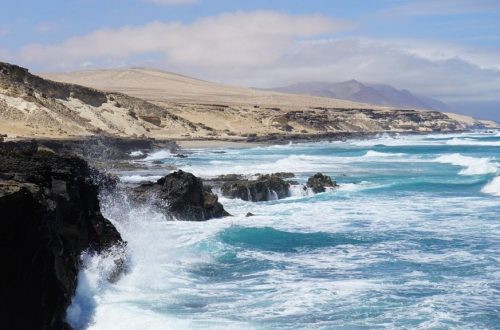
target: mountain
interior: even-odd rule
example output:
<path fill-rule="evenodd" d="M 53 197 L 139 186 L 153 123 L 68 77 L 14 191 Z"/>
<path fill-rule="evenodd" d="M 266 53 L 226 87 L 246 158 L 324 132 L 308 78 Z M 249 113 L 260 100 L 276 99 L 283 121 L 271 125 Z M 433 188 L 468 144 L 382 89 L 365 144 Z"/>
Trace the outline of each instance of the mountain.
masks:
<path fill-rule="evenodd" d="M 397 89 L 389 85 L 381 84 L 364 84 L 356 80 L 351 80 L 337 83 L 321 82 L 315 82 L 301 83 L 269 89 L 275 91 L 285 93 L 312 95 L 334 98 L 391 107 L 407 109 L 425 109 L 432 110 L 449 111 L 448 107 L 443 103 L 437 100 L 425 97 L 419 97 L 404 89 Z"/>
<path fill-rule="evenodd" d="M 289 137 L 342 136 L 352 133 L 452 131 L 483 124 L 469 117 L 432 111 L 404 110 L 324 97 L 287 94 L 223 85 L 152 69 L 138 68 L 118 70 L 102 70 L 60 74 L 45 74 L 46 79 L 32 74 L 25 68 L 0 62 L 0 136 L 6 134 L 8 138 L 32 137 L 67 138 L 100 134 L 121 137 L 140 137 L 162 139 L 229 139 L 233 140 L 258 139 L 268 139 L 277 140 Z"/>

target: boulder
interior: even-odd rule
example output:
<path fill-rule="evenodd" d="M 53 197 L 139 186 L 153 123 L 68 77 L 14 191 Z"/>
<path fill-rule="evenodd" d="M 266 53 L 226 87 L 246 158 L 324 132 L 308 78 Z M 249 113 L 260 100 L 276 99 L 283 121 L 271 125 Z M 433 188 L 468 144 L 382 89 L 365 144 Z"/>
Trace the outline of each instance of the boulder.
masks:
<path fill-rule="evenodd" d="M 202 180 L 190 173 L 179 170 L 160 179 L 155 183 L 147 183 L 131 189 L 130 194 L 133 200 L 143 203 L 147 202 L 151 203 L 161 209 L 168 215 L 180 220 L 193 221 L 202 221 L 214 218 L 220 218 L 229 215 L 218 201 L 217 195 L 213 193 L 211 187 L 204 187 Z"/>
<path fill-rule="evenodd" d="M 71 327 L 65 322 L 65 314 L 76 288 L 78 274 L 81 264 L 81 255 L 83 251 L 91 251 L 102 252 L 114 246 L 124 247 L 125 244 L 113 224 L 101 215 L 98 197 L 98 186 L 92 181 L 93 171 L 82 159 L 74 157 L 62 157 L 52 152 L 38 151 L 36 143 L 0 143 L 0 252 L 2 263 L 2 278 L 0 286 L 0 329 L 67 329 Z M 123 265 L 123 259 L 115 261 L 118 273 Z"/>
<path fill-rule="evenodd" d="M 255 180 L 243 179 L 237 180 L 237 179 L 225 182 L 221 186 L 221 191 L 224 197 L 233 198 L 239 198 L 246 201 L 253 201 L 255 202 L 279 199 L 288 197 L 290 184 L 279 175 L 271 174 L 266 175 L 261 175 Z"/>
<path fill-rule="evenodd" d="M 321 173 L 316 173 L 316 174 L 308 178 L 307 184 L 307 187 L 311 188 L 314 193 L 319 193 L 324 192 L 326 191 L 326 187 L 332 188 L 337 186 L 336 182 L 332 180 L 330 176 L 325 175 Z"/>

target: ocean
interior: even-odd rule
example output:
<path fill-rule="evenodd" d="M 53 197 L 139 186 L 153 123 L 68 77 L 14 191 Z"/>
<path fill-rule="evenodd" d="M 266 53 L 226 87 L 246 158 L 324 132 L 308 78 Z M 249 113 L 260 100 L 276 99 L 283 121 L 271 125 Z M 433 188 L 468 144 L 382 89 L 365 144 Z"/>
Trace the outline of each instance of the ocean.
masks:
<path fill-rule="evenodd" d="M 90 255 L 84 256 L 85 267 L 80 274 L 77 292 L 68 311 L 68 321 L 77 329 L 438 329 L 500 329 L 500 133 L 496 131 L 443 135 L 379 136 L 373 139 L 295 144 L 236 149 L 192 149 L 187 159 L 176 158 L 167 151 L 154 152 L 142 161 L 145 165 L 157 160 L 205 178 L 232 173 L 244 174 L 293 172 L 300 183 L 316 172 L 328 173 L 341 187 L 316 195 L 295 186 L 289 198 L 256 203 L 220 198 L 223 205 L 234 216 L 205 222 L 167 221 L 163 215 L 148 207 L 132 208 L 124 195 L 103 195 L 101 201 L 102 213 L 113 222 L 127 242 L 128 265 L 126 273 L 115 283 L 106 282 L 106 275 L 111 268 L 111 257 Z M 166 171 L 153 168 L 119 173 L 124 183 L 158 179 Z M 255 217 L 245 217 L 247 212 L 254 213 Z"/>

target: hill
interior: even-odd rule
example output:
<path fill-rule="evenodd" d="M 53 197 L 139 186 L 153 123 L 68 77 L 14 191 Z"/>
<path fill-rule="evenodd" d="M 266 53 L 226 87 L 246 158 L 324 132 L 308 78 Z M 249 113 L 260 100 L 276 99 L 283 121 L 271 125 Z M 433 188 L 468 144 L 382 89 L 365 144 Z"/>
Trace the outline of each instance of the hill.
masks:
<path fill-rule="evenodd" d="M 322 97 L 284 94 L 223 85 L 156 70 L 140 68 L 117 70 L 86 71 L 63 74 L 45 74 L 43 78 L 32 74 L 26 69 L 6 63 L 0 63 L 0 132 L 11 137 L 49 137 L 64 138 L 100 134 L 122 137 L 149 137 L 163 139 L 244 139 L 250 136 L 310 136 L 351 133 L 451 131 L 482 124 L 469 117 L 457 117 L 434 111 L 402 110 Z"/>
<path fill-rule="evenodd" d="M 423 109 L 443 111 L 449 111 L 449 108 L 443 103 L 437 100 L 431 98 L 413 95 L 410 91 L 403 89 L 397 89 L 389 85 L 383 84 L 365 84 L 355 80 L 351 80 L 337 83 L 323 82 L 313 82 L 299 83 L 286 86 L 269 89 L 278 92 L 319 96 L 373 104 L 375 105 L 384 106 L 407 109 Z"/>

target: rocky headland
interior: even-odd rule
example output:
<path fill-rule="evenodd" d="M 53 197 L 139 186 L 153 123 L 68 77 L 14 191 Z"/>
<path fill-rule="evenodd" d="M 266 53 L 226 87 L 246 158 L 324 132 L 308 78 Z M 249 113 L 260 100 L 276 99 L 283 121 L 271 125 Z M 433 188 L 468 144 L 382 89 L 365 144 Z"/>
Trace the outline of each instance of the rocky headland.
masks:
<path fill-rule="evenodd" d="M 33 142 L 0 143 L 0 222 L 2 273 L 0 329 L 63 329 L 70 328 L 65 319 L 66 310 L 76 289 L 78 272 L 81 266 L 81 256 L 84 251 L 103 253 L 113 247 L 123 248 L 125 243 L 112 223 L 101 215 L 98 197 L 98 185 L 95 180 L 100 174 L 90 168 L 84 160 L 73 156 L 62 156 L 41 148 Z M 116 269 L 114 277 L 116 278 L 124 265 L 124 260 L 120 258 L 115 260 Z"/>

